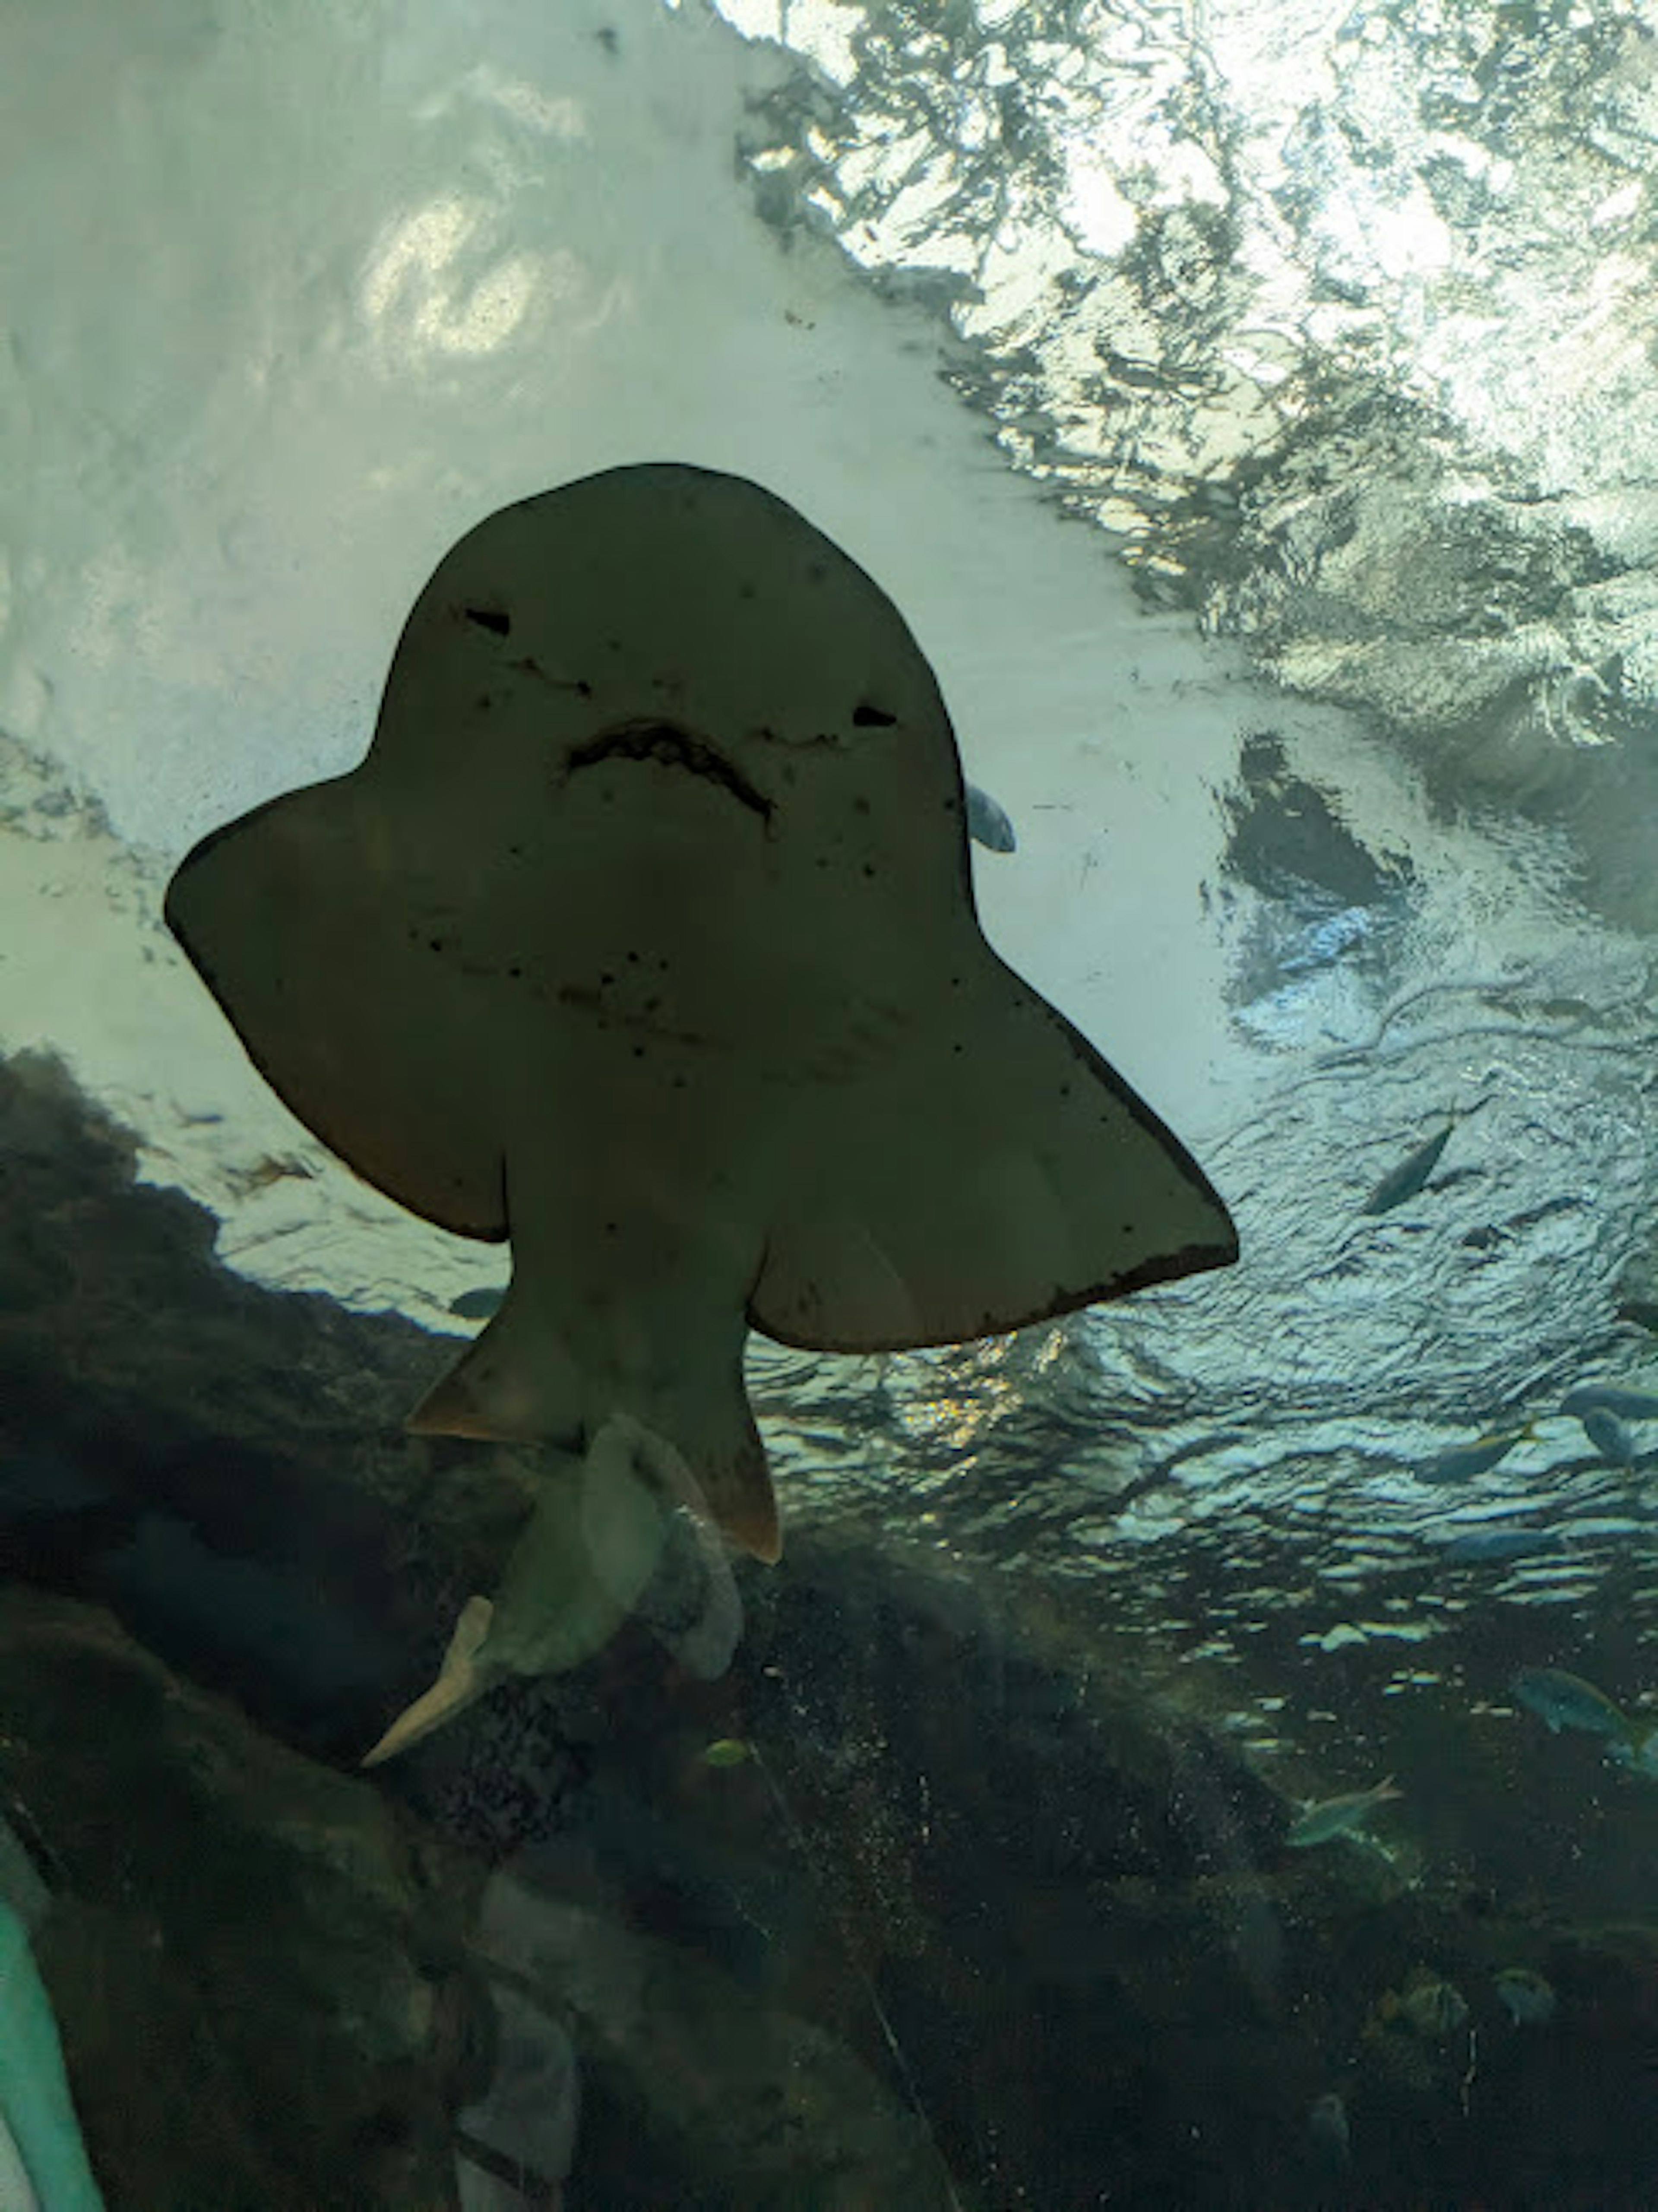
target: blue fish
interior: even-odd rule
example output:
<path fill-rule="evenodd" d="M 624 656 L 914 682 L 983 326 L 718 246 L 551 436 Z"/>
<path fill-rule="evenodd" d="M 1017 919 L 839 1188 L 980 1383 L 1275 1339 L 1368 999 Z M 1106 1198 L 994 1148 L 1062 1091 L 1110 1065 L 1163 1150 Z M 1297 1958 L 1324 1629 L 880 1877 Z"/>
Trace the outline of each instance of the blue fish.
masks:
<path fill-rule="evenodd" d="M 1001 806 L 980 787 L 969 782 L 965 787 L 968 828 L 971 839 L 992 852 L 1008 854 L 1017 849 L 1017 839 L 1011 823 Z"/>
<path fill-rule="evenodd" d="M 1553 1540 L 1548 1531 L 1535 1528 L 1511 1526 L 1465 1531 L 1450 1540 L 1442 1549 L 1445 1559 L 1461 1562 L 1500 1561 L 1521 1557 L 1548 1547 Z"/>
<path fill-rule="evenodd" d="M 1464 1444 L 1450 1447 L 1429 1457 L 1412 1470 L 1415 1479 L 1425 1484 L 1443 1485 L 1464 1481 L 1494 1467 L 1521 1442 L 1531 1439 L 1534 1426 L 1528 1423 L 1514 1428 L 1488 1432 Z"/>
<path fill-rule="evenodd" d="M 1613 1413 L 1601 1406 L 1592 1407 L 1579 1416 L 1588 1439 L 1608 1465 L 1625 1469 L 1632 1468 L 1636 1456 L 1635 1443 L 1624 1422 Z"/>
<path fill-rule="evenodd" d="M 1517 1701 L 1544 1720 L 1552 1734 L 1568 1729 L 1600 1736 L 1632 1759 L 1637 1749 L 1637 1730 L 1620 1708 L 1603 1692 L 1584 1678 L 1564 1669 L 1545 1667 L 1521 1668 L 1512 1678 L 1510 1686 Z"/>
<path fill-rule="evenodd" d="M 1622 1420 L 1658 1420 L 1658 1395 L 1637 1389 L 1594 1383 L 1575 1387 L 1561 1401 L 1560 1413 L 1582 1419 L 1594 1412 L 1605 1413 Z"/>
<path fill-rule="evenodd" d="M 1455 1116 L 1412 1152 L 1376 1184 L 1359 1210 L 1362 1213 L 1374 1217 L 1386 1213 L 1420 1192 L 1431 1176 L 1455 1124 Z"/>

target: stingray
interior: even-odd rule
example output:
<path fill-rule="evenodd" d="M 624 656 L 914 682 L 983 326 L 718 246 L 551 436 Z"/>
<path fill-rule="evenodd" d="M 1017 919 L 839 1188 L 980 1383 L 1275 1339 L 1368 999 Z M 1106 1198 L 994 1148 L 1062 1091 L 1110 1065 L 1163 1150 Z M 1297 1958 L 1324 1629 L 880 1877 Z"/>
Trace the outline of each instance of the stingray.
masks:
<path fill-rule="evenodd" d="M 995 955 L 979 927 L 972 893 L 964 787 L 950 720 L 932 671 L 895 605 L 868 574 L 787 504 L 748 480 L 674 464 L 612 469 L 503 508 L 468 532 L 440 562 L 402 631 L 367 755 L 345 775 L 280 797 L 206 837 L 182 862 L 167 893 L 166 917 L 259 1069 L 299 1119 L 361 1176 L 419 1216 L 460 1236 L 511 1243 L 512 1279 L 501 1309 L 410 1418 L 416 1432 L 547 1443 L 583 1458 L 618 1418 L 663 1442 L 726 1536 L 764 1560 L 780 1551 L 778 1509 L 741 1373 L 747 1329 L 816 1352 L 896 1352 L 1002 1333 L 1235 1259 L 1227 1211 L 1188 1152 L 1081 1034 Z M 496 1622 L 471 1639 L 471 1662 L 489 1656 Z"/>

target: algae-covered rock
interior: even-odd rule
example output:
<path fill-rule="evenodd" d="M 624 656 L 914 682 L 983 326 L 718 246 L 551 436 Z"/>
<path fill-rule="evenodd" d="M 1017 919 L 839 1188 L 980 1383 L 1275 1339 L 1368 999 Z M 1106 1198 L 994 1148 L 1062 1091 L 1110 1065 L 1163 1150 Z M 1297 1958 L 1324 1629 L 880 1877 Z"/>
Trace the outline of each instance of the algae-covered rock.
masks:
<path fill-rule="evenodd" d="M 738 2206 L 748 2212 L 858 2212 L 858 2207 L 939 2212 L 957 2200 L 920 2116 L 906 2110 L 842 2042 L 811 2021 L 762 2000 L 681 1948 L 641 1936 L 600 1912 L 535 1893 L 507 1875 L 495 1875 L 486 1890 L 475 1939 L 481 1954 L 569 2014 L 586 2069 L 633 2118 L 642 2155 L 655 2157 L 658 2172 L 679 2171 L 674 2203 Z M 619 2203 L 613 2180 L 605 2202 Z"/>
<path fill-rule="evenodd" d="M 194 1689 L 135 1644 L 106 1613 L 13 1588 L 0 1593 L 0 1768 L 9 1794 L 56 1855 L 53 1901 L 34 1929 L 34 1950 L 57 2012 L 82 2131 L 112 2212 L 267 2212 L 276 2205 L 445 2211 L 454 2203 L 450 2112 L 476 2083 L 470 2061 L 478 2000 L 446 1908 L 393 1808 L 370 1787 L 271 1742 L 228 1703 Z"/>

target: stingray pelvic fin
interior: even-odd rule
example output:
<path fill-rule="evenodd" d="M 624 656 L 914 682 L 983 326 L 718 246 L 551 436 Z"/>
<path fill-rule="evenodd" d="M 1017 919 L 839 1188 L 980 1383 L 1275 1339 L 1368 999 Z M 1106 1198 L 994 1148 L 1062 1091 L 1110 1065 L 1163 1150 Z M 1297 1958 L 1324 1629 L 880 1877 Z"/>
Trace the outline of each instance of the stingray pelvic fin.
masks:
<path fill-rule="evenodd" d="M 782 1551 L 780 1522 L 768 1460 L 756 1432 L 749 1448 L 720 1467 L 702 1468 L 702 1486 L 709 1514 L 719 1528 L 734 1546 L 766 1564 L 774 1564 Z"/>

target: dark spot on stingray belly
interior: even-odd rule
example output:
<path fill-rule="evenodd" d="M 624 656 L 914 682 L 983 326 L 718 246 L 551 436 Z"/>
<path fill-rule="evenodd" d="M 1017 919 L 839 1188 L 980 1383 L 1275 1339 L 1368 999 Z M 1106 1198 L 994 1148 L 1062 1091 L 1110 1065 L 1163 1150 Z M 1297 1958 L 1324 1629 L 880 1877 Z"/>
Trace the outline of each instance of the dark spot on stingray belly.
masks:
<path fill-rule="evenodd" d="M 769 824 L 774 805 L 713 744 L 674 724 L 655 719 L 619 724 L 569 752 L 567 774 L 573 779 L 584 770 L 611 760 L 640 761 L 681 769 L 716 784 L 737 802 Z"/>
<path fill-rule="evenodd" d="M 608 987 L 615 980 L 607 974 L 598 987 L 568 981 L 558 986 L 553 994 L 557 1003 L 574 1012 L 592 1018 L 601 1030 L 614 1028 L 629 1037 L 656 1041 L 698 1051 L 707 1050 L 711 1040 L 697 1032 L 671 1027 L 653 1018 L 652 1009 L 659 1002 L 653 1000 L 641 1012 L 620 1003 Z M 643 1056 L 643 1045 L 635 1044 L 634 1057 Z"/>
<path fill-rule="evenodd" d="M 510 669 L 530 677 L 555 690 L 573 691 L 584 699 L 592 696 L 592 687 L 585 678 L 552 676 L 533 656 L 525 655 L 504 664 Z"/>

